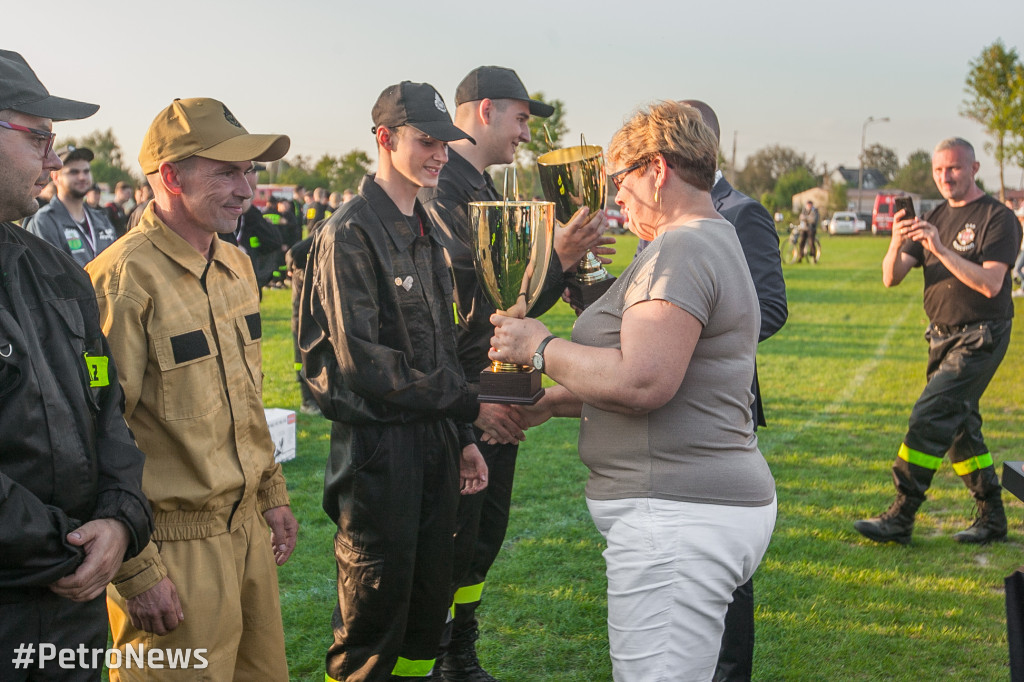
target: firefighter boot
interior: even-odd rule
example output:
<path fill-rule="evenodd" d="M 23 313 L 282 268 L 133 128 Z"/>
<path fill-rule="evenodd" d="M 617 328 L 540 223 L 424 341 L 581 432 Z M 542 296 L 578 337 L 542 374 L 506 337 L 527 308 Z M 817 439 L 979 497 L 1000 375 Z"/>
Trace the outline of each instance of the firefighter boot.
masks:
<path fill-rule="evenodd" d="M 876 517 L 861 520 L 854 523 L 855 529 L 870 540 L 883 543 L 893 541 L 906 545 L 910 542 L 916 512 L 925 499 L 925 493 L 929 487 L 935 471 L 913 463 L 898 455 L 892 467 L 893 479 L 897 492 L 897 497 L 888 510 Z M 907 446 L 902 446 L 900 453 L 904 452 Z"/>
<path fill-rule="evenodd" d="M 976 518 L 969 528 L 954 535 L 954 540 L 961 543 L 980 544 L 1005 540 L 1007 535 L 1007 522 L 1001 498 L 1001 488 L 994 466 L 988 466 L 960 477 L 975 496 L 977 508 Z"/>
<path fill-rule="evenodd" d="M 480 664 L 475 649 L 475 643 L 479 636 L 479 630 L 474 624 L 473 628 L 454 633 L 440 666 L 442 678 L 445 682 L 498 682 L 498 680 L 485 671 Z"/>
<path fill-rule="evenodd" d="M 861 520 L 854 522 L 854 528 L 860 533 L 871 540 L 882 543 L 893 541 L 905 545 L 910 543 L 914 522 L 915 515 L 924 498 L 912 498 L 901 492 L 888 510 L 876 517 Z"/>

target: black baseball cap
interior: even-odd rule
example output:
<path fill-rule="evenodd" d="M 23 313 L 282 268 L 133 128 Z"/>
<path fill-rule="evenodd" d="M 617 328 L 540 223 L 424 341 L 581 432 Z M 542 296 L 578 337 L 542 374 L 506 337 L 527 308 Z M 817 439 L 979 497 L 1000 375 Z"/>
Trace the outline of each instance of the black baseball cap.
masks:
<path fill-rule="evenodd" d="M 83 160 L 91 163 L 94 158 L 94 154 L 92 150 L 84 147 L 77 147 L 73 145 L 69 145 L 56 150 L 57 157 L 65 164 L 71 161 Z"/>
<path fill-rule="evenodd" d="M 19 53 L 7 50 L 0 50 L 0 110 L 8 109 L 31 115 L 58 121 L 84 119 L 94 114 L 99 109 L 98 105 L 52 96 L 43 85 L 25 60 Z"/>
<path fill-rule="evenodd" d="M 409 125 L 440 141 L 449 142 L 466 138 L 475 144 L 475 140 L 453 124 L 450 115 L 440 94 L 429 84 L 404 81 L 398 84 L 390 86 L 381 93 L 372 110 L 372 116 L 375 132 L 377 127 L 397 127 L 403 125 Z"/>
<path fill-rule="evenodd" d="M 478 101 L 484 99 L 514 99 L 528 102 L 530 114 L 545 118 L 554 114 L 554 107 L 538 100 L 531 99 L 524 85 L 514 70 L 496 66 L 481 66 L 470 72 L 459 85 L 456 91 L 455 101 L 457 106 L 467 102 Z"/>

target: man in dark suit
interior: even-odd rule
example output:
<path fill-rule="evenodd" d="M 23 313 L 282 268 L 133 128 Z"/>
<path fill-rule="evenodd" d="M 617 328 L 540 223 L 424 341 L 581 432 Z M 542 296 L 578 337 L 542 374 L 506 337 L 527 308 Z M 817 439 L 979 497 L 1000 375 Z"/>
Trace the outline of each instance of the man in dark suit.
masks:
<path fill-rule="evenodd" d="M 758 297 L 761 319 L 759 342 L 770 337 L 780 330 L 785 323 L 788 313 L 778 236 L 773 220 L 767 210 L 758 202 L 733 188 L 720 171 L 717 170 L 711 196 L 716 210 L 735 227 Z M 754 642 L 754 612 L 752 580 L 736 588 L 728 610 L 719 658 L 713 681 L 718 682 L 737 682 L 751 680 Z M 717 116 L 710 106 L 700 100 L 683 100 L 683 103 L 698 109 L 702 118 L 720 140 L 720 129 Z M 757 376 L 756 367 L 752 389 L 754 400 L 751 411 L 756 426 L 766 426 Z M 637 254 L 648 244 L 641 239 Z"/>

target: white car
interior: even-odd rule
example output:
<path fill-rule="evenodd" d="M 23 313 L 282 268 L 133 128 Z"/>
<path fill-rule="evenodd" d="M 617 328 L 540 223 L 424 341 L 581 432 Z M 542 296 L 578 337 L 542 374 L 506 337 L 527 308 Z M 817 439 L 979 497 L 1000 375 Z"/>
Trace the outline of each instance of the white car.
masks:
<path fill-rule="evenodd" d="M 828 224 L 828 231 L 830 235 L 847 234 L 855 234 L 858 232 L 866 230 L 866 225 L 865 221 L 858 219 L 856 213 L 851 211 L 842 211 L 834 213 Z"/>

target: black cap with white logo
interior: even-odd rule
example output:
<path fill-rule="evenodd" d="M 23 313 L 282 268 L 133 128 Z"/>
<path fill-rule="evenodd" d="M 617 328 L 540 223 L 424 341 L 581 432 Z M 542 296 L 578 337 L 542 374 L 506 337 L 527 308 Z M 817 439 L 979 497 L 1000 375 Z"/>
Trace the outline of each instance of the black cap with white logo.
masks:
<path fill-rule="evenodd" d="M 407 124 L 440 141 L 449 142 L 461 139 L 468 139 L 475 144 L 475 140 L 453 124 L 444 102 L 439 93 L 429 84 L 404 81 L 396 85 L 390 86 L 381 93 L 372 110 L 374 129 L 381 126 L 391 128 Z"/>

